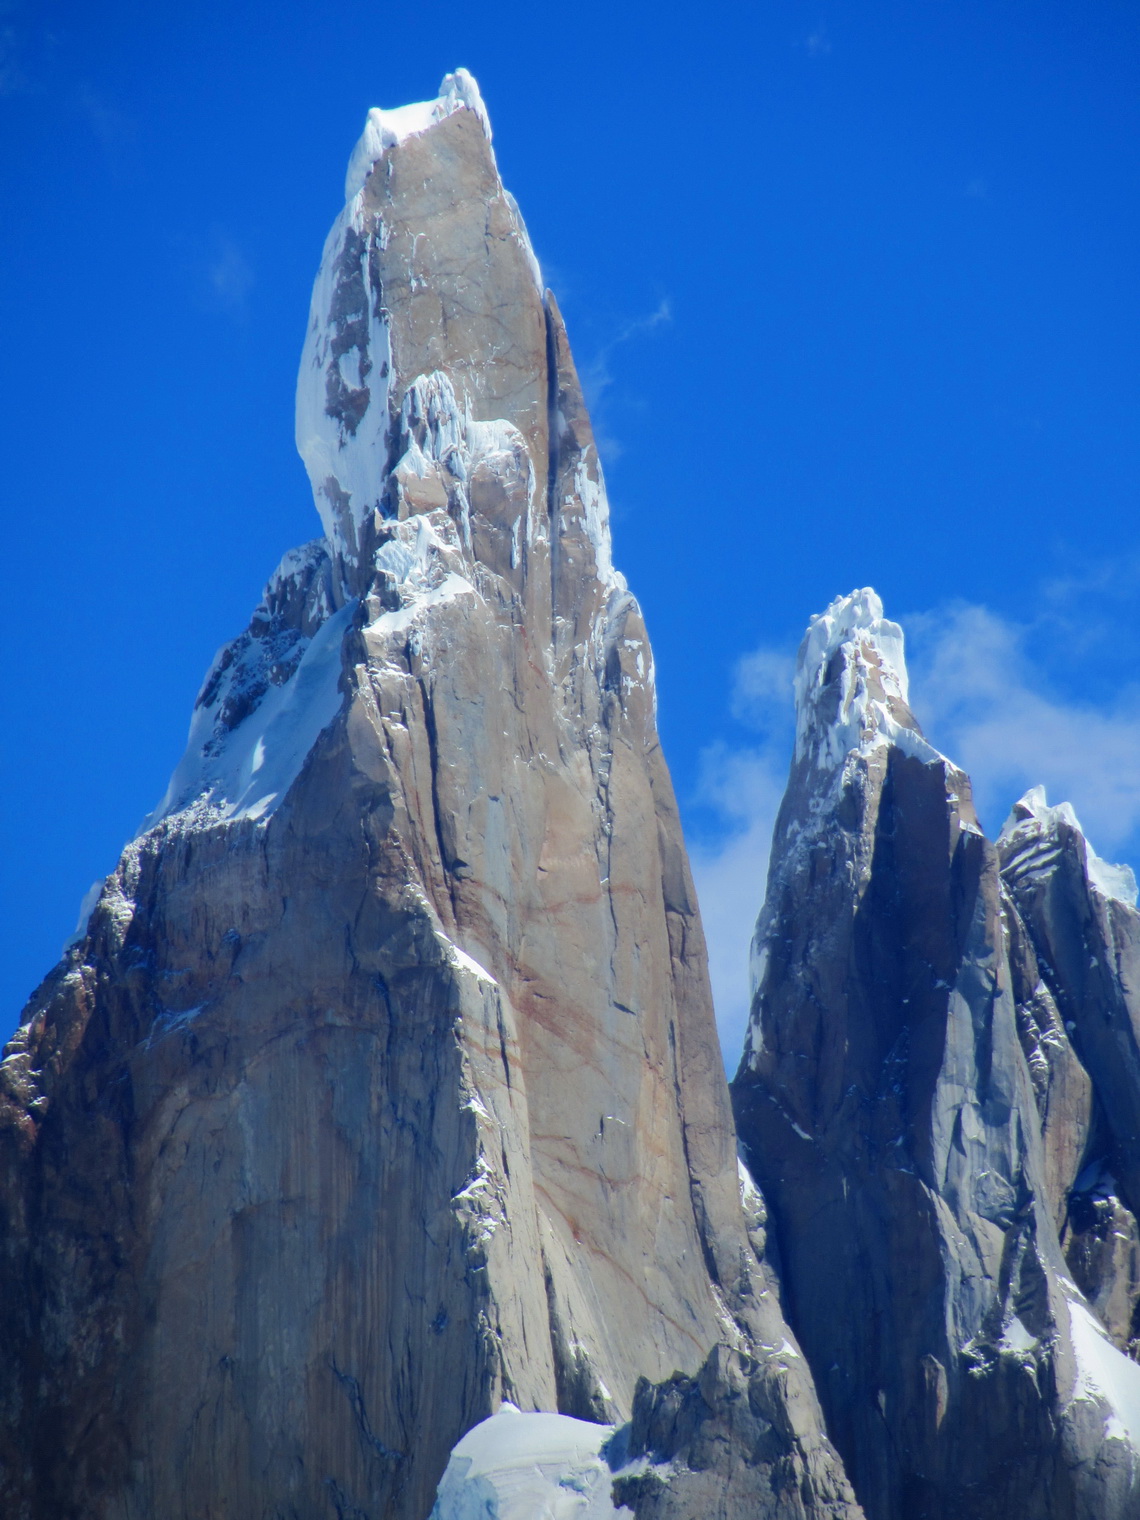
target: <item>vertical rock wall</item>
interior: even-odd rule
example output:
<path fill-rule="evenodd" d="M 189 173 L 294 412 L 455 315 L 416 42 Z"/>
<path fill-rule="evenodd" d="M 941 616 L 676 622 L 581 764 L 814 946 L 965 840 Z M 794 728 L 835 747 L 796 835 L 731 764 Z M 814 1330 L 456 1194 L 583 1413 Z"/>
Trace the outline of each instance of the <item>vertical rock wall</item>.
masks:
<path fill-rule="evenodd" d="M 768 891 L 755 938 L 755 991 L 748 1045 L 732 1090 L 744 1152 L 773 1212 L 789 1315 L 815 1373 L 830 1430 L 872 1520 L 1107 1518 L 1140 1514 L 1140 1368 L 1120 1355 L 1074 1284 L 1060 1244 L 1070 1193 L 1099 1124 L 1116 1174 L 1127 1176 L 1135 1087 L 1134 1037 L 1121 990 L 1131 980 L 1131 909 L 1081 909 L 1124 953 L 1099 973 L 1106 983 L 1076 1051 L 1064 1032 L 1074 971 L 1038 971 L 1057 936 L 1086 949 L 1029 883 L 1017 831 L 997 849 L 981 835 L 966 776 L 925 742 L 909 709 L 901 634 L 870 591 L 836 601 L 809 629 L 798 659 L 796 752 L 775 835 Z"/>
<path fill-rule="evenodd" d="M 297 432 L 326 536 L 285 558 L 245 634 L 220 653 L 199 696 L 187 752 L 163 801 L 109 878 L 84 934 L 34 997 L 0 1071 L 0 1392 L 3 1513 L 16 1517 L 360 1516 L 423 1520 L 455 1440 L 503 1401 L 618 1424 L 664 1379 L 695 1376 L 718 1345 L 746 1361 L 767 1444 L 740 1439 L 730 1463 L 751 1475 L 725 1514 L 856 1515 L 807 1375 L 756 1261 L 741 1214 L 730 1106 L 719 1063 L 699 916 L 654 718 L 653 664 L 638 606 L 611 565 L 604 483 L 563 326 L 494 164 L 485 109 L 462 70 L 426 105 L 371 113 L 318 274 L 298 388 Z M 664 1437 L 650 1452 L 659 1487 L 689 1468 Z M 705 1515 L 707 1491 L 670 1512 Z"/>

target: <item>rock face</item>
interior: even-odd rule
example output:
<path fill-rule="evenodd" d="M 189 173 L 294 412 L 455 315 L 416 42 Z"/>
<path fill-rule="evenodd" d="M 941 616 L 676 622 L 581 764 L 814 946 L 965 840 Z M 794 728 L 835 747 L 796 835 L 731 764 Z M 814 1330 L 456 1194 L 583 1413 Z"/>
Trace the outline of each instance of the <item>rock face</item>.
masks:
<path fill-rule="evenodd" d="M 1003 882 L 1008 894 L 1019 1027 L 1033 1080 L 1045 1144 L 1047 1192 L 1071 1274 L 1117 1345 L 1135 1358 L 1140 1350 L 1140 1116 L 1140 915 L 1136 910 L 1136 884 L 1130 870 L 1101 862 L 1087 841 L 1070 806 L 1049 807 L 1039 787 L 1017 803 L 998 841 Z"/>
<path fill-rule="evenodd" d="M 748 1499 L 708 1509 L 718 1478 L 668 1514 L 857 1516 L 802 1359 L 795 1352 L 742 1215 L 731 1113 L 713 1026 L 703 939 L 672 791 L 655 732 L 652 659 L 638 607 L 611 563 L 602 473 L 558 308 L 543 288 L 517 208 L 499 181 L 479 92 L 462 70 L 428 104 L 370 115 L 320 267 L 298 385 L 297 430 L 325 537 L 284 557 L 245 633 L 219 653 L 198 699 L 187 752 L 162 803 L 124 852 L 78 941 L 34 996 L 0 1070 L 0 1509 L 14 1520 L 348 1516 L 424 1520 L 453 1445 L 503 1402 L 619 1425 L 655 1384 L 696 1376 L 712 1354 L 737 1358 L 766 1434 L 747 1451 Z M 667 1487 L 686 1467 L 691 1423 L 654 1453 Z"/>
<path fill-rule="evenodd" d="M 1135 1167 L 1137 1124 L 1137 920 L 1119 873 L 1095 859 L 1072 819 L 1027 798 L 995 848 L 977 826 L 967 777 L 924 740 L 909 709 L 901 633 L 869 590 L 840 599 L 810 625 L 798 658 L 796 751 L 776 830 L 768 888 L 754 943 L 754 996 L 749 1042 L 732 1090 L 744 1153 L 771 1209 L 782 1264 L 786 1311 L 814 1372 L 830 1430 L 870 1520 L 1063 1519 L 1140 1515 L 1140 1369 L 1115 1348 L 1131 1344 L 1136 1285 Z"/>

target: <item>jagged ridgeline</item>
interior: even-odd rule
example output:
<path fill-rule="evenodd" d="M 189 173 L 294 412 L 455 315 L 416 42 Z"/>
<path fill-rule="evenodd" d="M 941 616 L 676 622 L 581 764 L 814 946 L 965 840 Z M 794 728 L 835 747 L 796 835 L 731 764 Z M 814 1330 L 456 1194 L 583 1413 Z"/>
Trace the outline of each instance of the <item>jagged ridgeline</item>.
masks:
<path fill-rule="evenodd" d="M 797 742 L 753 950 L 754 997 L 748 1043 L 732 1092 L 745 1155 L 773 1213 L 787 1313 L 814 1372 L 830 1432 L 871 1520 L 1123 1520 L 1140 1515 L 1140 1367 L 1136 1363 L 1140 1294 L 1140 924 L 1133 873 L 1098 860 L 1069 807 L 1049 808 L 1039 788 L 1016 806 L 995 846 L 979 829 L 967 776 L 925 741 L 909 708 L 901 632 L 870 590 L 839 599 L 810 625 L 797 662 Z"/>
<path fill-rule="evenodd" d="M 763 1259 L 764 1205 L 740 1180 L 693 887 L 655 724 L 652 658 L 637 605 L 612 565 L 603 478 L 562 322 L 495 165 L 487 117 L 472 78 L 460 70 L 429 103 L 370 114 L 319 269 L 298 385 L 297 430 L 325 536 L 285 556 L 245 632 L 220 652 L 197 699 L 188 749 L 160 806 L 126 848 L 74 943 L 31 1000 L 0 1071 L 0 1508 L 6 1520 L 426 1519 L 447 1466 L 439 1515 L 853 1518 L 859 1513 Z"/>

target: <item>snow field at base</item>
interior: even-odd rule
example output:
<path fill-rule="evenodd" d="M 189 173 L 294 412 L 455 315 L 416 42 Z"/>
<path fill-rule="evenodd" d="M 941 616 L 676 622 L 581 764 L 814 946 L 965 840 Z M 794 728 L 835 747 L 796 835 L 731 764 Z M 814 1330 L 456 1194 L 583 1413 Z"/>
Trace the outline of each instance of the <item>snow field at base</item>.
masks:
<path fill-rule="evenodd" d="M 598 1425 L 554 1413 L 523 1413 L 507 1402 L 497 1412 L 470 1431 L 454 1446 L 429 1520 L 632 1520 L 632 1512 L 614 1506 L 611 1495 L 613 1474 L 600 1450 L 615 1432 L 612 1426 Z"/>

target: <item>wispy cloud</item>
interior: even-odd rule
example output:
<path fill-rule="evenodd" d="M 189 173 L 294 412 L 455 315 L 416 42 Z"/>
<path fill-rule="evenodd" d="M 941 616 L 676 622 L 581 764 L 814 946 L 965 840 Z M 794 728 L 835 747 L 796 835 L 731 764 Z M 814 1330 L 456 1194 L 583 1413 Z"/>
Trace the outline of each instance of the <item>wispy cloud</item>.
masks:
<path fill-rule="evenodd" d="M 1045 669 L 1027 653 L 1034 628 L 1004 619 L 980 605 L 957 604 L 943 611 L 908 620 L 915 637 L 911 695 L 917 713 L 932 741 L 971 774 L 980 814 L 989 832 L 999 828 L 1011 804 L 1031 785 L 1044 784 L 1052 801 L 1070 801 L 1099 853 L 1135 852 L 1140 832 L 1140 693 L 1134 685 L 1118 691 L 1110 702 L 1101 704 L 1058 696 Z"/>
<path fill-rule="evenodd" d="M 656 310 L 648 315 L 628 321 L 595 353 L 594 357 L 578 369 L 585 400 L 593 422 L 596 440 L 604 462 L 616 460 L 622 452 L 621 443 L 605 428 L 604 397 L 616 380 L 612 368 L 613 355 L 621 346 L 635 338 L 647 335 L 672 321 L 671 303 L 667 297 L 661 300 Z"/>
<path fill-rule="evenodd" d="M 809 56 L 817 57 L 829 55 L 833 49 L 830 34 L 825 22 L 822 20 L 807 34 L 799 40 L 797 45 L 807 52 Z"/>
<path fill-rule="evenodd" d="M 699 800 L 718 817 L 723 828 L 716 839 L 697 838 L 690 849 L 709 953 L 711 979 L 723 1052 L 730 1074 L 740 1059 L 748 1013 L 748 947 L 765 888 L 772 834 L 786 780 L 794 728 L 792 685 L 794 654 L 790 648 L 765 647 L 744 656 L 735 668 L 731 705 L 734 716 L 753 733 L 750 741 L 739 746 L 721 742 L 703 750 L 698 788 Z"/>
<path fill-rule="evenodd" d="M 750 941 L 764 893 L 774 824 L 786 780 L 788 757 L 767 746 L 736 749 L 723 744 L 707 748 L 702 757 L 701 800 L 719 812 L 727 830 L 717 842 L 697 840 L 689 846 L 708 949 L 710 973 L 721 1044 L 727 1070 L 731 1076 L 739 1062 L 747 1024 L 749 1004 L 748 957 Z"/>
<path fill-rule="evenodd" d="M 1083 629 L 1085 659 L 1094 659 L 1098 640 L 1119 636 L 1119 620 L 1089 614 L 1089 608 L 1133 583 L 1128 563 L 1115 567 L 1095 567 L 1044 589 L 1040 619 L 1023 625 L 979 605 L 962 602 L 901 618 L 908 640 L 912 707 L 930 740 L 971 775 L 980 817 L 992 838 L 1014 802 L 1031 786 L 1044 784 L 1051 802 L 1070 801 L 1099 853 L 1140 866 L 1140 683 L 1116 688 L 1108 700 L 1094 701 L 1059 692 L 1056 663 L 1071 647 L 1069 625 Z M 785 783 L 793 736 L 790 649 L 761 647 L 738 662 L 732 704 L 734 714 L 754 731 L 755 737 L 708 747 L 703 754 L 698 800 L 718 817 L 722 828 L 715 839 L 696 837 L 691 854 L 710 952 L 710 969 L 726 1066 L 732 1071 L 739 1060 L 748 1012 L 747 950 L 765 887 L 772 830 Z"/>
<path fill-rule="evenodd" d="M 213 302 L 216 308 L 232 316 L 245 316 L 249 294 L 254 284 L 254 275 L 252 267 L 239 245 L 225 232 L 216 232 L 213 241 L 213 249 L 207 265 L 206 273 Z"/>
<path fill-rule="evenodd" d="M 107 159 L 114 167 L 119 166 L 124 156 L 134 145 L 137 137 L 136 125 L 130 116 L 112 101 L 89 85 L 81 87 L 78 98 L 79 109 Z"/>
<path fill-rule="evenodd" d="M 202 310 L 224 316 L 240 324 L 248 317 L 249 296 L 256 282 L 255 271 L 241 244 L 224 228 L 214 227 L 209 234 L 193 238 L 178 236 L 174 243 L 180 250 L 195 302 Z"/>

